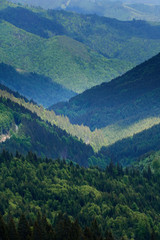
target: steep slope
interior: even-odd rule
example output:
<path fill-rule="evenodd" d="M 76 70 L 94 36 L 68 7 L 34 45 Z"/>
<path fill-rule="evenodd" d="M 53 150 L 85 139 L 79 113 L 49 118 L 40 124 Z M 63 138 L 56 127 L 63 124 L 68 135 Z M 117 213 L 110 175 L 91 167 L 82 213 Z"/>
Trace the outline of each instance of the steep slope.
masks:
<path fill-rule="evenodd" d="M 71 37 L 76 39 L 84 43 L 93 49 L 107 57 L 119 59 L 127 61 L 135 65 L 140 63 L 150 58 L 155 55 L 159 52 L 160 26 L 158 25 L 152 25 L 144 21 L 119 21 L 115 19 L 101 17 L 94 15 L 80 15 L 72 13 L 68 13 L 63 11 L 53 11 L 51 10 L 47 12 L 51 18 L 59 23 L 61 23 Z"/>
<path fill-rule="evenodd" d="M 159 21 L 160 19 L 160 18 L 157 13 L 157 8 L 159 8 L 159 6 L 154 7 L 151 5 L 155 4 L 154 5 L 160 4 L 158 0 L 156 1 L 152 1 L 152 4 L 150 1 L 123 1 L 101 0 L 97 0 L 93 1 L 89 0 L 83 0 L 79 1 L 75 0 L 62 0 L 54 1 L 46 0 L 48 1 L 36 0 L 10 0 L 13 2 L 19 2 L 23 4 L 28 4 L 34 6 L 40 6 L 47 9 L 61 9 L 69 11 L 72 11 L 85 14 L 96 14 L 102 16 L 110 17 L 112 18 L 116 18 L 120 20 L 127 20 L 138 19 L 150 21 L 150 20 L 155 21 Z M 136 7 L 132 5 L 132 4 L 136 3 Z M 142 4 L 144 5 L 144 8 L 141 8 Z M 148 10 L 150 11 L 146 11 L 146 7 Z"/>
<path fill-rule="evenodd" d="M 27 99 L 20 95 L 16 92 L 12 91 L 3 85 L 0 84 L 0 96 L 7 99 L 11 100 L 13 102 L 17 103 L 30 111 L 35 114 L 36 113 L 43 121 L 48 122 L 52 125 L 55 125 L 60 128 L 64 130 L 69 134 L 81 140 L 88 145 L 89 143 L 93 148 L 96 152 L 102 147 L 102 146 L 107 145 L 106 139 L 105 139 L 101 130 L 90 131 L 89 127 L 88 127 L 81 125 L 75 125 L 71 124 L 68 118 L 64 116 L 60 116 L 56 115 L 54 111 L 50 111 L 46 109 L 45 109 L 41 106 L 39 106 L 32 101 L 34 100 L 28 101 Z M 104 168 L 105 164 L 105 163 L 101 165 L 102 166 L 103 165 Z M 94 164 L 96 164 L 95 160 Z M 91 164 L 92 164 L 93 160 Z"/>
<path fill-rule="evenodd" d="M 8 65 L 1 63 L 0 64 L 0 83 L 3 84 L 13 90 L 18 92 L 30 100 L 32 100 L 31 99 L 39 104 L 43 105 L 44 107 L 48 107 L 52 101 L 56 103 L 61 101 L 65 101 L 76 95 L 75 93 L 66 89 L 60 85 L 54 82 L 49 78 L 45 77 L 42 75 L 38 75 L 34 73 L 28 73 L 20 69 L 15 70 L 14 68 Z"/>
<path fill-rule="evenodd" d="M 98 153 L 102 156 L 106 156 L 107 161 L 109 157 L 114 163 L 118 163 L 118 162 L 124 166 L 129 165 L 135 165 L 139 166 L 144 165 L 146 157 L 152 155 L 151 153 L 154 151 L 160 151 L 160 124 L 157 124 L 151 128 L 133 136 L 134 137 L 127 138 L 120 141 L 118 141 L 114 144 L 110 146 L 106 147 L 102 147 L 101 151 Z"/>
<path fill-rule="evenodd" d="M 58 83 L 67 88 L 76 92 L 80 92 L 101 82 L 110 80 L 130 68 L 130 64 L 114 59 L 108 59 L 92 50 L 81 43 L 66 36 L 57 36 L 46 39 L 22 30 L 7 22 L 1 20 L 0 25 L 0 33 L 1 31 L 0 40 L 1 44 L 0 49 L 0 61 L 13 66 L 16 68 L 29 72 L 33 72 L 50 77 L 53 81 Z"/>
<path fill-rule="evenodd" d="M 52 108 L 58 113 L 67 115 L 70 119 L 72 123 L 84 124 L 92 128 L 90 129 L 100 128 L 119 123 L 123 127 L 128 126 L 138 121 L 151 117 L 155 117 L 160 115 L 160 109 L 159 105 L 160 99 L 160 54 L 138 66 L 117 79 L 115 79 L 108 83 L 104 83 L 89 90 L 73 98 L 67 103 L 62 103 Z"/>
<path fill-rule="evenodd" d="M 52 232 L 49 224 L 46 232 L 50 234 L 48 238 L 58 240 L 63 238 L 58 236 L 70 236 L 65 238 L 65 240 L 78 240 L 77 236 L 80 230 L 78 223 L 85 229 L 86 226 L 91 226 L 85 232 L 85 237 L 89 231 L 91 237 L 95 233 L 95 239 L 98 239 L 97 235 L 111 229 L 116 240 L 125 239 L 132 239 L 132 235 L 137 240 L 148 240 L 160 238 L 160 232 L 159 227 L 160 215 L 159 211 L 160 205 L 159 180 L 160 181 L 159 171 L 154 174 L 149 170 L 142 173 L 135 169 L 123 171 L 121 167 L 111 165 L 104 171 L 97 168 L 91 168 L 87 169 L 60 161 L 54 161 L 50 159 L 43 159 L 39 158 L 34 154 L 30 153 L 25 157 L 17 153 L 15 157 L 4 150 L 0 155 L 0 177 L 1 181 L 0 196 L 0 208 L 6 222 L 11 215 L 17 221 L 21 214 L 23 212 L 30 221 L 31 229 L 34 233 L 38 233 L 38 239 L 45 239 L 39 237 L 44 235 L 44 230 L 40 235 L 46 222 L 44 216 L 41 224 L 37 231 L 34 230 L 41 220 L 41 211 L 56 229 Z M 58 212 L 66 213 L 72 221 L 78 219 L 77 223 L 72 225 L 76 227 L 75 231 L 70 234 L 70 222 L 66 215 L 59 214 L 57 218 Z M 106 233 L 102 240 L 109 240 L 114 238 L 106 238 Z M 37 215 L 37 224 L 32 225 Z M 3 227 L 3 221 L 0 215 L 1 225 Z M 152 238 L 153 233 L 158 238 Z M 87 237 L 82 239 L 91 239 Z"/>
<path fill-rule="evenodd" d="M 120 1 L 108 1 L 104 0 L 98 1 L 100 0 L 94 1 L 89 1 L 84 0 L 80 1 L 73 0 L 69 2 L 71 3 L 70 4 L 65 6 L 65 10 L 79 12 L 77 13 L 90 14 L 96 14 L 100 16 L 102 16 L 119 19 L 124 21 L 136 19 L 150 21 L 160 21 L 160 18 L 158 13 L 160 10 L 160 6 L 155 6 L 140 4 L 138 3 L 134 6 L 132 1 L 131 3 L 133 4 L 123 3 Z"/>
<path fill-rule="evenodd" d="M 0 11 L 1 20 L 2 19 L 28 32 L 33 33 L 42 37 L 49 38 L 57 35 L 65 35 L 81 42 L 104 56 L 108 58 L 114 59 L 114 58 L 126 61 L 134 65 L 142 62 L 156 54 L 160 51 L 160 26 L 156 25 L 154 26 L 143 21 L 137 21 L 135 20 L 126 22 L 94 15 L 83 15 L 61 11 L 50 10 L 46 11 L 39 9 L 30 9 L 19 7 L 15 7 L 13 8 L 9 7 Z"/>
<path fill-rule="evenodd" d="M 87 166 L 89 165 L 89 159 L 94 153 L 91 147 L 86 145 L 77 139 L 68 134 L 63 130 L 54 125 L 48 123 L 43 121 L 34 113 L 33 113 L 22 106 L 8 99 L 0 97 L 0 108 L 1 116 L 0 120 L 1 132 L 2 139 L 4 134 L 8 136 L 4 141 L 0 141 L 0 150 L 7 149 L 14 153 L 17 149 L 21 153 L 25 154 L 29 151 L 32 151 L 40 156 L 45 156 L 49 158 L 59 158 L 64 159 L 71 160 L 80 164 L 80 165 Z"/>

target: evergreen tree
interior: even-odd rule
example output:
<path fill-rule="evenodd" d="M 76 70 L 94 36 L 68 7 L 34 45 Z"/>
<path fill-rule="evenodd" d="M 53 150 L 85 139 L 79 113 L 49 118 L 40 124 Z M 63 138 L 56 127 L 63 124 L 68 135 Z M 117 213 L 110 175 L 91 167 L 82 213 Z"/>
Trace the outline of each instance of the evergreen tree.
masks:
<path fill-rule="evenodd" d="M 9 240 L 19 240 L 19 237 L 16 229 L 15 224 L 12 217 L 11 216 L 8 224 L 8 232 Z"/>
<path fill-rule="evenodd" d="M 106 231 L 105 238 L 105 240 L 114 240 L 114 238 L 111 231 Z"/>
<path fill-rule="evenodd" d="M 5 225 L 2 215 L 1 217 L 1 215 L 0 213 L 0 240 L 8 240 L 7 229 L 6 223 Z"/>
<path fill-rule="evenodd" d="M 42 229 L 41 229 L 40 225 L 36 222 L 35 221 L 33 228 L 33 235 L 32 239 L 35 240 L 44 240 L 43 237 Z"/>
<path fill-rule="evenodd" d="M 79 240 L 80 240 L 82 236 L 82 230 L 79 224 L 77 218 L 76 221 L 72 224 L 71 233 L 71 239 L 69 240 L 76 240 L 74 239 Z"/>
<path fill-rule="evenodd" d="M 56 235 L 56 240 L 70 240 L 71 238 L 71 233 L 72 225 L 70 220 L 67 215 L 60 215 L 58 218 L 59 220 L 56 225 L 55 229 Z"/>
<path fill-rule="evenodd" d="M 84 240 L 93 240 L 93 235 L 89 227 L 86 227 L 84 231 Z"/>
<path fill-rule="evenodd" d="M 95 240 L 99 240 L 102 236 L 101 237 L 101 232 L 97 223 L 96 219 L 92 222 L 91 227 L 91 231 L 93 235 L 93 239 Z"/>
<path fill-rule="evenodd" d="M 31 235 L 31 231 L 28 223 L 24 215 L 22 214 L 19 221 L 18 226 L 18 231 L 20 239 L 21 240 L 27 240 L 29 239 Z"/>

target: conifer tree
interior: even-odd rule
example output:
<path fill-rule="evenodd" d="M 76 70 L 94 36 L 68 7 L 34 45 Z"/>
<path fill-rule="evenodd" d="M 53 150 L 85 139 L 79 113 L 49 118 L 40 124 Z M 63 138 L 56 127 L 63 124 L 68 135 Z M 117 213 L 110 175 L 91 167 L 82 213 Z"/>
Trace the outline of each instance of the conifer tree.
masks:
<path fill-rule="evenodd" d="M 33 228 L 33 235 L 32 239 L 35 240 L 43 240 L 43 236 L 41 227 L 39 227 L 41 226 L 37 224 L 39 223 L 35 222 Z"/>
<path fill-rule="evenodd" d="M 114 240 L 114 238 L 111 231 L 106 231 L 105 238 L 105 240 Z"/>
<path fill-rule="evenodd" d="M 9 240 L 19 240 L 19 237 L 16 229 L 15 224 L 12 217 L 11 216 L 8 224 L 8 234 Z"/>
<path fill-rule="evenodd" d="M 92 222 L 91 229 L 93 235 L 93 239 L 95 240 L 99 240 L 102 236 L 101 237 L 101 232 L 97 223 L 96 219 Z"/>
<path fill-rule="evenodd" d="M 77 239 L 75 240 L 80 240 L 82 236 L 82 230 L 79 224 L 77 218 L 76 221 L 72 224 L 71 233 L 71 239 L 73 240 Z"/>
<path fill-rule="evenodd" d="M 93 235 L 89 227 L 86 227 L 84 231 L 84 239 L 87 240 L 93 240 Z"/>
<path fill-rule="evenodd" d="M 4 221 L 2 216 L 1 215 L 0 213 L 0 240 L 8 240 L 7 231 L 7 227 Z"/>
<path fill-rule="evenodd" d="M 18 231 L 20 239 L 21 240 L 27 240 L 29 239 L 31 235 L 31 231 L 28 223 L 24 215 L 22 214 L 19 221 L 18 226 Z"/>

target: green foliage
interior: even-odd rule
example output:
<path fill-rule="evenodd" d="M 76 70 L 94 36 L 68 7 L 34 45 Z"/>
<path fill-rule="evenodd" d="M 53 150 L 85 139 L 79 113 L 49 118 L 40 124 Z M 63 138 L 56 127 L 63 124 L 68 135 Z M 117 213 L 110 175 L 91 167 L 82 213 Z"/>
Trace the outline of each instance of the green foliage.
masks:
<path fill-rule="evenodd" d="M 86 89 L 103 82 L 104 81 L 108 81 L 122 73 L 130 68 L 129 64 L 115 59 L 110 60 L 81 43 L 67 36 L 53 36 L 47 40 L 43 37 L 41 32 L 39 36 L 30 33 L 14 26 L 5 21 L 0 21 L 0 28 L 1 34 L 0 39 L 1 43 L 0 52 L 0 61 L 13 66 L 21 72 L 25 74 L 25 71 L 37 73 L 51 78 L 55 82 L 63 86 L 76 92 L 81 92 Z M 28 12 L 23 14 L 24 17 L 29 13 L 28 19 L 24 19 L 28 26 L 32 26 L 30 15 L 34 15 L 31 11 L 25 10 Z M 16 22 L 20 23 L 21 8 L 18 13 L 13 13 L 18 17 Z M 37 77 L 40 82 L 45 80 L 41 75 L 41 78 L 35 75 L 32 81 Z M 14 89 L 19 90 L 20 86 L 14 85 Z M 46 78 L 49 86 L 52 81 Z M 37 30 L 37 25 L 33 28 Z M 28 28 L 24 30 L 29 30 Z M 25 94 L 27 90 L 25 89 Z"/>
<path fill-rule="evenodd" d="M 136 134 L 132 137 L 124 139 L 113 144 L 107 147 L 102 147 L 102 148 L 99 152 L 99 156 L 103 155 L 104 156 L 104 162 L 107 161 L 109 157 L 110 158 L 115 162 L 119 162 L 124 165 L 130 165 L 135 164 L 139 166 L 144 167 L 143 165 L 149 165 L 147 164 L 148 160 L 150 163 L 150 159 L 146 159 L 147 154 L 148 155 L 150 156 L 151 151 L 159 151 L 160 149 L 159 143 L 160 135 L 160 124 L 157 124 L 151 128 L 140 133 Z M 157 169 L 158 173 L 159 171 L 159 160 L 155 159 L 155 163 L 154 169 L 158 168 Z M 105 159 L 106 156 L 106 160 Z"/>
<path fill-rule="evenodd" d="M 128 62 L 135 66 L 156 54 L 160 51 L 159 45 L 158 43 L 160 38 L 159 31 L 160 26 L 158 25 L 153 26 L 145 21 L 138 21 L 134 20 L 125 22 L 126 21 L 120 21 L 113 19 L 102 17 L 95 15 L 79 15 L 75 13 L 68 13 L 64 11 L 59 11 L 49 10 L 48 13 L 50 18 L 62 25 L 67 32 L 68 35 L 75 39 L 84 43 L 88 46 L 107 57 L 114 59 L 120 59 Z"/>
<path fill-rule="evenodd" d="M 46 107 L 50 106 L 51 103 L 56 103 L 58 102 L 67 100 L 72 97 L 75 96 L 75 93 L 66 89 L 60 85 L 56 83 L 55 83 L 49 78 L 33 73 L 27 73 L 19 69 L 15 70 L 13 67 L 0 63 L 0 83 L 3 84 L 13 90 L 18 92 L 30 100 L 37 102 L 39 104 L 41 104 Z"/>
<path fill-rule="evenodd" d="M 160 12 L 159 3 L 158 1 L 154 1 L 152 0 L 152 4 L 147 4 L 146 5 L 147 1 L 144 1 L 144 5 L 142 0 L 139 4 L 138 0 L 136 5 L 133 3 L 137 1 L 114 1 L 102 0 L 101 0 L 100 5 L 98 0 L 94 1 L 85 0 L 77 1 L 76 0 L 66 1 L 59 0 L 51 2 L 47 0 L 45 1 L 41 0 L 37 1 L 29 0 L 21 0 L 22 5 L 23 4 L 27 4 L 25 3 L 39 7 L 40 6 L 46 9 L 64 9 L 68 11 L 72 11 L 85 14 L 87 13 L 90 14 L 97 14 L 97 15 L 109 17 L 114 18 L 125 21 L 127 20 L 138 19 L 144 19 L 148 21 L 160 21 L 159 12 Z M 19 2 L 19 0 L 10 0 L 13 2 Z"/>
<path fill-rule="evenodd" d="M 13 122 L 13 115 L 9 108 L 6 108 L 1 102 L 0 104 L 0 132 L 1 134 L 5 133 L 9 130 L 10 130 L 11 127 Z"/>
<path fill-rule="evenodd" d="M 2 85 L 0 85 L 0 96 L 5 97 L 3 98 L 9 99 L 13 102 L 17 103 L 22 106 L 29 110 L 33 113 L 35 113 L 43 120 L 59 127 L 67 132 L 73 136 L 75 136 L 80 140 L 81 140 L 88 145 L 89 144 L 92 146 L 95 151 L 98 151 L 102 146 L 107 145 L 107 143 L 105 139 L 101 130 L 96 130 L 92 132 L 89 128 L 90 127 L 75 125 L 71 124 L 68 118 L 63 116 L 59 116 L 54 113 L 53 111 L 49 111 L 40 106 L 37 105 L 31 101 L 31 102 L 28 101 L 21 96 L 14 92 L 6 88 Z M 91 161 L 90 162 L 91 165 L 93 165 L 93 162 L 96 164 L 97 160 L 99 165 L 99 160 L 95 158 L 94 157 L 94 161 Z M 18 122 L 18 116 L 20 115 L 16 116 Z M 105 164 L 103 164 L 104 168 Z"/>
<path fill-rule="evenodd" d="M 1 150 L 5 148 L 9 150 L 14 153 L 17 150 L 25 154 L 31 150 L 36 153 L 40 156 L 43 156 L 55 158 L 68 159 L 78 163 L 84 166 L 88 166 L 89 163 L 88 160 L 94 153 L 94 152 L 90 145 L 87 145 L 83 143 L 76 138 L 68 134 L 63 130 L 54 125 L 49 124 L 51 123 L 44 122 L 34 113 L 31 112 L 17 103 L 15 103 L 8 99 L 0 98 L 0 105 L 2 110 L 4 110 L 1 119 L 1 125 L 2 133 L 8 131 L 10 132 L 9 139 L 6 139 L 0 143 L 0 148 Z"/>
<path fill-rule="evenodd" d="M 127 137 L 131 129 L 133 134 L 135 130 L 131 128 L 136 124 L 136 129 L 142 125 L 143 125 L 142 129 L 153 126 L 152 121 L 153 118 L 155 123 L 159 123 L 159 118 L 160 110 L 159 106 L 160 96 L 160 70 L 159 66 L 160 60 L 160 53 L 158 55 L 131 70 L 122 76 L 115 79 L 108 83 L 104 83 L 98 86 L 92 88 L 73 98 L 67 103 L 62 103 L 58 104 L 53 107 L 56 113 L 64 114 L 68 116 L 72 123 L 82 124 L 89 126 L 93 130 L 96 128 L 103 128 L 107 126 L 104 130 L 104 133 L 109 134 L 109 138 L 111 136 L 120 130 L 124 132 L 125 130 L 130 129 L 121 137 Z"/>
<path fill-rule="evenodd" d="M 21 228 L 19 229 L 20 225 L 19 223 L 17 228 L 16 229 L 14 221 L 7 223 L 4 222 L 2 216 L 1 218 L 3 222 L 2 223 L 3 226 L 6 226 L 6 230 L 5 234 L 0 235 L 3 239 L 4 240 L 20 240 L 54 240 L 82 240 L 80 239 L 87 240 L 91 240 L 89 239 L 98 240 L 114 240 L 114 238 L 111 232 L 104 238 L 103 238 L 99 228 L 95 220 L 90 227 L 87 227 L 83 230 L 76 219 L 76 221 L 72 222 L 66 214 L 59 214 L 53 226 L 49 224 L 49 223 L 45 216 L 40 216 L 42 215 L 38 214 L 37 219 L 33 222 L 28 221 L 23 214 L 20 218 Z M 14 226 L 14 231 L 13 233 L 12 231 L 13 230 L 13 226 Z M 96 226 L 96 229 L 92 228 Z M 13 234 L 10 235 L 11 231 Z M 23 221 L 22 223 L 22 219 L 23 217 Z M 17 232 L 18 229 L 18 233 Z"/>
<path fill-rule="evenodd" d="M 73 222 L 77 217 L 82 228 L 90 225 L 90 229 L 85 229 L 85 236 L 94 234 L 98 238 L 105 235 L 107 240 L 112 238 L 109 230 L 112 229 L 113 234 L 120 240 L 122 236 L 126 239 L 144 240 L 149 239 L 153 231 L 160 236 L 159 225 L 160 217 L 159 210 L 160 206 L 159 185 L 159 175 L 154 175 L 151 170 L 149 175 L 145 173 L 141 173 L 134 168 L 123 170 L 120 165 L 114 166 L 112 162 L 104 171 L 97 168 L 90 168 L 86 169 L 72 164 L 68 164 L 64 161 L 38 158 L 35 154 L 29 153 L 24 157 L 17 152 L 15 157 L 4 150 L 0 156 L 0 210 L 4 217 L 4 219 L 8 219 L 8 215 L 12 215 L 18 225 L 18 232 L 26 235 L 30 235 L 26 219 L 30 218 L 30 222 L 37 221 L 31 229 L 36 237 L 40 232 L 38 227 L 40 219 L 40 215 L 36 221 L 37 212 L 42 212 L 57 230 L 56 234 L 63 235 L 62 228 L 67 233 L 70 229 L 68 224 L 69 219 L 65 217 L 65 225 L 62 221 L 62 215 L 57 220 L 57 215 L 61 212 L 66 213 Z M 20 221 L 18 220 L 22 213 L 27 217 L 22 216 Z M 81 231 L 76 223 L 73 225 Z M 72 233 L 76 235 L 77 231 Z M 64 240 L 64 237 L 59 238 Z"/>
<path fill-rule="evenodd" d="M 28 72 L 33 72 L 50 77 L 56 82 L 78 93 L 86 89 L 101 83 L 104 81 L 108 81 L 125 72 L 133 66 L 151 57 L 160 51 L 159 45 L 160 41 L 159 26 L 153 26 L 148 23 L 141 21 L 122 22 L 117 20 L 100 17 L 93 15 L 80 15 L 63 11 L 55 11 L 51 10 L 47 11 L 40 9 L 16 7 L 16 4 L 14 8 L 10 7 L 3 9 L 0 13 L 1 19 L 0 30 L 2 34 L 0 39 L 1 43 L 0 51 L 1 55 L 0 61 Z"/>

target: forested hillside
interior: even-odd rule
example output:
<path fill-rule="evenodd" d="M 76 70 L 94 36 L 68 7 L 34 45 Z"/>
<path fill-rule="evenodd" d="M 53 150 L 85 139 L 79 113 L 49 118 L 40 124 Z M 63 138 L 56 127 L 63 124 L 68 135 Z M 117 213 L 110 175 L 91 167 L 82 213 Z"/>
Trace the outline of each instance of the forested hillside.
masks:
<path fill-rule="evenodd" d="M 33 100 L 29 101 L 27 99 L 20 95 L 16 92 L 12 91 L 4 86 L 0 84 L 0 96 L 7 99 L 11 100 L 11 101 L 20 105 L 27 109 L 33 113 L 36 113 L 43 121 L 51 123 L 53 125 L 55 125 L 64 130 L 68 133 L 73 136 L 75 136 L 80 140 L 81 140 L 85 143 L 91 145 L 95 151 L 98 151 L 102 146 L 107 145 L 108 141 L 103 135 L 103 132 L 100 130 L 96 130 L 92 132 L 89 128 L 89 127 L 83 125 L 79 125 L 75 124 L 75 125 L 71 124 L 68 118 L 64 116 L 62 116 L 56 115 L 54 111 L 50 111 L 45 109 L 41 106 L 39 106 L 32 101 Z"/>
<path fill-rule="evenodd" d="M 104 83 L 89 90 L 73 98 L 67 103 L 60 103 L 53 107 L 56 113 L 63 114 L 67 115 L 72 123 L 84 124 L 92 128 L 90 129 L 100 128 L 116 124 L 121 126 L 123 130 L 123 128 L 130 126 L 136 122 L 152 117 L 159 117 L 160 113 L 159 103 L 160 99 L 160 54 L 138 66 L 132 70 L 120 77 L 115 79 L 108 83 Z"/>
<path fill-rule="evenodd" d="M 16 7 L 7 7 L 9 8 L 2 9 L 0 13 L 2 19 L 28 32 L 33 33 L 42 37 L 49 38 L 56 35 L 65 35 L 85 44 L 99 53 L 105 56 L 113 59 L 114 58 L 128 61 L 135 64 L 141 62 L 158 53 L 159 47 L 160 35 L 159 31 L 160 27 L 159 25 L 153 25 L 144 21 L 119 21 L 115 19 L 101 17 L 94 15 L 84 15 L 62 11 L 49 10 L 45 11 L 40 9 Z"/>
<path fill-rule="evenodd" d="M 152 151 L 160 150 L 159 140 L 160 138 L 160 125 L 158 124 L 147 130 L 143 131 L 145 127 L 143 126 L 139 134 L 134 135 L 134 136 L 115 143 L 107 147 L 101 147 L 107 145 L 112 141 L 112 132 L 104 138 L 102 129 L 91 132 L 87 127 L 70 124 L 67 118 L 60 116 L 56 116 L 54 112 L 48 111 L 26 100 L 19 96 L 14 96 L 12 92 L 10 93 L 5 89 L 0 91 L 0 95 L 8 99 L 8 100 L 3 99 L 1 106 L 1 137 L 5 135 L 9 136 L 9 140 L 1 144 L 0 149 L 6 148 L 13 152 L 17 149 L 22 153 L 27 153 L 27 151 L 31 150 L 39 155 L 53 157 L 58 157 L 71 160 L 72 158 L 76 162 L 85 166 L 90 166 L 97 165 L 103 168 L 107 165 L 111 159 L 114 163 L 120 162 L 123 166 L 135 164 L 138 165 L 141 158 Z M 90 146 L 81 143 L 77 140 L 66 134 L 66 132 L 54 127 L 56 125 L 64 129 L 69 133 L 81 139 L 86 143 L 90 143 L 96 151 L 102 148 L 97 154 L 94 153 Z M 58 132 L 60 137 L 64 140 L 64 135 L 66 140 L 62 143 L 67 145 L 62 147 L 60 139 L 56 140 L 56 132 Z M 22 110 L 28 112 L 29 112 L 30 117 L 24 116 L 20 114 Z M 36 119 L 35 113 L 40 117 L 39 121 L 31 120 L 31 118 Z M 42 124 L 42 120 L 50 122 L 49 127 L 47 123 Z M 152 125 L 157 124 L 153 120 Z M 117 135 L 120 131 L 117 128 Z M 13 114 L 14 108 L 16 113 Z M 7 106 L 9 100 L 9 107 Z M 79 151 L 81 152 L 79 156 Z M 2 90 L 3 86 L 1 86 Z M 56 143 L 52 143 L 56 141 Z"/>
<path fill-rule="evenodd" d="M 0 108 L 2 113 L 0 121 L 1 129 L 1 133 L 8 135 L 7 139 L 0 144 L 0 150 L 7 149 L 14 153 L 17 150 L 25 155 L 28 151 L 32 151 L 40 156 L 44 156 L 48 157 L 66 159 L 71 160 L 80 164 L 80 165 L 87 166 L 89 165 L 89 159 L 94 153 L 91 147 L 86 145 L 77 139 L 68 134 L 63 130 L 55 126 L 43 121 L 35 114 L 18 104 L 11 101 L 10 99 L 0 98 Z"/>
<path fill-rule="evenodd" d="M 130 69 L 137 64 L 151 57 L 160 51 L 160 41 L 159 26 L 140 21 L 123 22 L 113 19 L 101 17 L 94 15 L 83 15 L 61 11 L 50 10 L 46 11 L 38 8 L 24 8 L 8 4 L 5 0 L 0 7 L 0 28 L 1 34 L 0 39 L 1 43 L 0 50 L 0 61 L 19 69 L 23 71 L 32 72 L 49 77 L 56 82 L 75 92 L 81 92 L 88 88 L 112 79 L 120 75 Z"/>
<path fill-rule="evenodd" d="M 17 91 L 28 99 L 31 100 L 31 99 L 45 107 L 49 107 L 51 102 L 57 103 L 58 102 L 67 100 L 76 95 L 75 93 L 71 91 L 66 89 L 59 84 L 56 83 L 52 81 L 53 80 L 42 75 L 39 75 L 35 73 L 28 73 L 20 69 L 15 69 L 12 67 L 8 65 L 1 63 L 0 64 L 0 83 L 3 84 L 11 89 L 15 91 Z"/>
<path fill-rule="evenodd" d="M 60 10 L 45 10 L 39 7 L 17 5 L 5 0 L 0 0 L 0 240 L 160 240 L 160 105 L 160 25 L 156 23 L 150 23 L 135 20 L 126 22 L 90 14 L 86 15 Z M 153 8 L 138 4 L 129 5 L 114 1 L 106 1 L 106 5 L 116 4 L 118 10 L 114 9 L 110 14 L 119 14 L 127 9 L 127 14 L 145 12 L 144 16 L 151 17 L 154 11 L 159 17 L 159 8 Z M 104 1 L 54 0 L 57 7 L 60 1 L 60 9 L 70 9 L 80 12 L 83 7 L 95 6 Z M 79 3 L 78 9 L 74 9 L 77 4 Z M 127 16 L 125 11 L 122 18 Z"/>
<path fill-rule="evenodd" d="M 1 45 L 0 50 L 1 52 L 0 61 L 13 66 L 23 71 L 34 72 L 51 78 L 55 82 L 59 83 L 67 88 L 77 92 L 81 92 L 87 88 L 88 88 L 104 81 L 110 80 L 116 76 L 117 76 L 129 68 L 132 64 L 121 63 L 117 60 L 110 60 L 99 54 L 93 51 L 81 43 L 68 37 L 62 36 L 52 37 L 47 40 L 43 38 L 22 30 L 6 22 L 2 21 L 0 24 L 1 37 L 0 35 Z"/>
<path fill-rule="evenodd" d="M 147 130 L 145 130 L 128 138 L 126 138 L 111 145 L 107 147 L 102 147 L 102 148 L 99 153 L 101 157 L 102 156 L 106 157 L 107 161 L 109 157 L 115 163 L 116 163 L 120 162 L 123 166 L 136 164 L 139 165 L 139 161 L 143 158 L 144 158 L 145 154 L 149 154 L 153 151 L 159 151 L 160 149 L 160 124 L 158 124 Z"/>
<path fill-rule="evenodd" d="M 57 215 L 61 212 L 67 214 L 73 223 L 77 218 L 83 230 L 87 226 L 91 226 L 91 235 L 97 231 L 98 237 L 93 238 L 98 240 L 101 235 L 105 237 L 105 231 L 112 230 L 113 234 L 117 240 L 123 239 L 148 240 L 159 239 L 160 235 L 159 226 L 160 216 L 159 211 L 160 207 L 159 202 L 159 172 L 153 173 L 150 168 L 145 169 L 142 173 L 135 169 L 130 169 L 122 170 L 120 165 L 115 166 L 111 163 L 104 171 L 94 168 L 85 169 L 73 164 L 67 164 L 63 161 L 47 159 L 40 159 L 35 154 L 29 153 L 26 157 L 22 156 L 17 152 L 15 157 L 4 150 L 0 156 L 0 192 L 1 196 L 0 201 L 0 209 L 5 221 L 12 215 L 17 223 L 21 214 L 25 214 L 30 223 L 36 220 L 38 212 L 43 213 L 47 218 L 50 224 L 54 226 L 58 220 Z M 65 239 L 70 239 L 68 234 L 69 228 L 69 222 L 60 227 L 60 232 L 63 233 L 63 226 L 66 230 L 66 235 Z M 63 234 L 60 238 L 50 238 L 53 239 L 64 239 Z M 90 235 L 85 239 L 93 239 Z M 2 226 L 2 219 L 0 218 L 0 226 Z M 112 238 L 104 238 L 107 240 L 111 240 Z M 60 215 L 62 221 L 64 216 Z M 33 228 L 29 229 L 32 233 Z M 39 222 L 41 218 L 39 214 Z"/>
<path fill-rule="evenodd" d="M 40 6 L 47 9 L 61 9 L 69 11 L 73 11 L 78 13 L 89 14 L 96 14 L 102 16 L 114 18 L 125 21 L 127 20 L 138 19 L 150 21 L 160 21 L 160 18 L 158 14 L 160 10 L 159 4 L 160 4 L 158 0 L 156 1 L 132 1 L 134 0 L 128 1 L 130 0 L 126 1 L 98 0 L 93 0 L 95 1 L 87 0 L 83 0 L 79 1 L 75 0 L 59 0 L 55 1 L 45 0 L 47 1 L 39 0 L 10 0 L 10 1 L 19 3 L 24 4 L 28 4 L 32 6 Z"/>
<path fill-rule="evenodd" d="M 96 52 L 82 43 L 64 35 L 66 35 L 66 30 L 63 30 L 63 26 L 54 20 L 50 20 L 38 14 L 26 9 L 20 8 L 6 8 L 0 11 L 0 17 L 2 20 L 0 23 L 0 28 L 1 34 L 0 39 L 1 43 L 0 50 L 1 54 L 0 57 L 0 61 L 19 69 L 23 71 L 32 72 L 49 77 L 55 82 L 59 83 L 67 88 L 76 92 L 81 92 L 84 90 L 104 81 L 108 81 L 131 68 L 132 64 L 124 61 L 121 62 L 116 59 L 110 59 Z"/>

